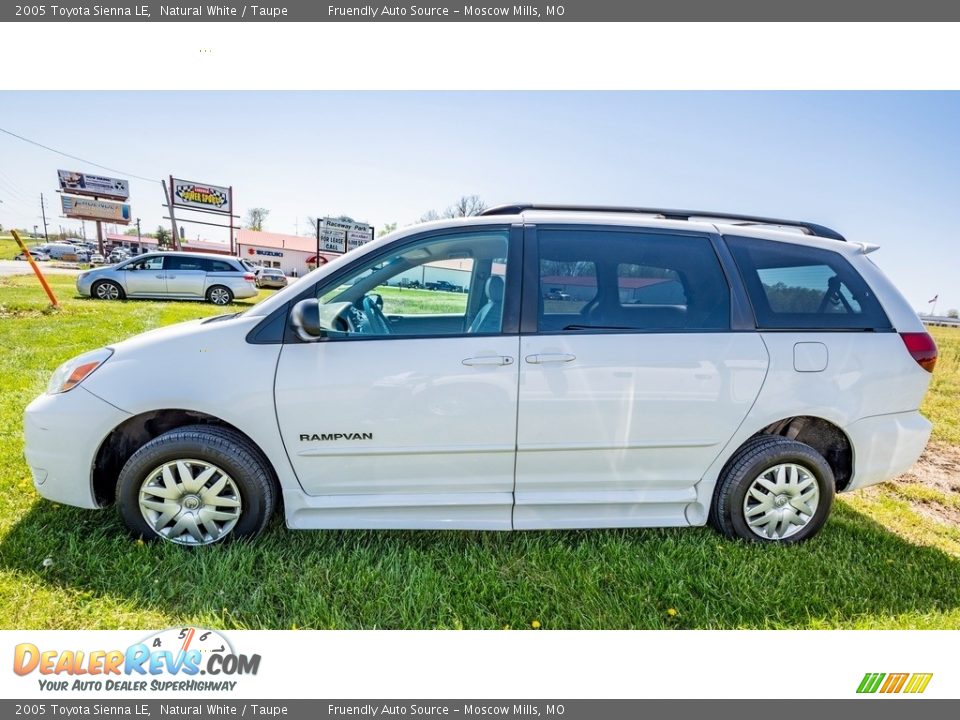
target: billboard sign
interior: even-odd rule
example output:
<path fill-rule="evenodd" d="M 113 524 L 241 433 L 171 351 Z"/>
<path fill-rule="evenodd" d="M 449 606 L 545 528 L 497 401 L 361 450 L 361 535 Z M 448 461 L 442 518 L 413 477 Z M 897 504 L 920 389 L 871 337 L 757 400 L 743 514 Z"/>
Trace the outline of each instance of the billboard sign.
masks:
<path fill-rule="evenodd" d="M 120 224 L 129 224 L 131 220 L 131 210 L 129 204 L 103 200 L 97 200 L 90 198 L 62 195 L 61 198 L 63 214 L 69 218 L 88 220 L 103 221 Z"/>
<path fill-rule="evenodd" d="M 102 197 L 120 200 L 125 200 L 129 198 L 129 183 L 125 180 L 62 169 L 58 170 L 59 186 L 61 191 L 78 195 Z"/>
<path fill-rule="evenodd" d="M 320 252 L 325 252 L 342 254 L 350 250 L 357 248 L 373 239 L 373 227 L 367 224 L 330 218 L 325 218 L 321 221 L 320 230 Z"/>
<path fill-rule="evenodd" d="M 230 201 L 230 191 L 229 187 L 218 186 L 173 178 L 173 205 L 180 207 L 196 210 L 224 213 L 228 214 L 232 212 Z"/>

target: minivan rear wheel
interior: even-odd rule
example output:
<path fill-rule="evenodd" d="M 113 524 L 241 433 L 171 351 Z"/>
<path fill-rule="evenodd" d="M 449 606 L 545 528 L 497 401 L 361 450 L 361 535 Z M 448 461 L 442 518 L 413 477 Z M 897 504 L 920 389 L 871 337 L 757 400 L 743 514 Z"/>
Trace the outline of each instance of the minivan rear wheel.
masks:
<path fill-rule="evenodd" d="M 121 300 L 125 297 L 123 289 L 117 283 L 107 280 L 103 280 L 94 284 L 92 291 L 93 297 L 103 300 Z"/>
<path fill-rule="evenodd" d="M 222 286 L 212 286 L 207 292 L 206 297 L 208 302 L 217 305 L 222 306 L 230 304 L 233 300 L 233 293 L 229 288 Z"/>
<path fill-rule="evenodd" d="M 728 537 L 758 542 L 797 543 L 813 537 L 821 528 L 830 512 L 835 492 L 835 482 L 832 470 L 824 458 L 811 446 L 779 436 L 764 435 L 752 438 L 743 445 L 728 462 L 721 473 L 716 487 L 710 513 L 710 524 Z"/>
<path fill-rule="evenodd" d="M 169 431 L 148 442 L 131 456 L 121 471 L 116 490 L 116 501 L 121 518 L 134 536 L 146 540 L 159 539 L 185 546 L 209 545 L 231 539 L 256 536 L 264 529 L 275 508 L 276 493 L 272 472 L 264 456 L 246 437 L 231 429 L 207 425 L 193 425 Z"/>

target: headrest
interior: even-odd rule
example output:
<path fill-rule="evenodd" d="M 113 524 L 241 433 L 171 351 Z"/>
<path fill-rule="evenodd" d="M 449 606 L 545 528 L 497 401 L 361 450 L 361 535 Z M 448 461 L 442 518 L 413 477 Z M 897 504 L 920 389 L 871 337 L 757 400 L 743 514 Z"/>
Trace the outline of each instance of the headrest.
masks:
<path fill-rule="evenodd" d="M 504 279 L 499 276 L 492 276 L 487 279 L 485 288 L 486 296 L 491 302 L 498 303 L 503 302 L 504 290 Z"/>

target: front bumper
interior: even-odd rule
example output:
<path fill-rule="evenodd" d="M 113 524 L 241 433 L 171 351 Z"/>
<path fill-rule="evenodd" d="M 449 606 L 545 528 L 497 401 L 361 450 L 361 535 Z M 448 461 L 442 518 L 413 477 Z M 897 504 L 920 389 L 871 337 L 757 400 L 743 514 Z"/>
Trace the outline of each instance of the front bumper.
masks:
<path fill-rule="evenodd" d="M 52 501 L 87 508 L 99 508 L 93 491 L 92 473 L 97 451 L 108 434 L 131 415 L 102 400 L 81 386 L 65 393 L 54 395 L 43 394 L 31 402 L 26 409 L 24 417 L 25 455 L 33 477 L 34 486 L 40 495 Z"/>
<path fill-rule="evenodd" d="M 845 491 L 857 489 L 890 480 L 908 470 L 916 461 L 923 451 L 931 434 L 932 424 L 917 411 L 868 417 L 853 423 L 845 429 L 852 444 L 854 473 Z"/>
<path fill-rule="evenodd" d="M 92 284 L 94 278 L 90 277 L 88 272 L 87 277 L 78 276 L 76 283 L 76 288 L 79 294 L 82 296 L 90 297 Z"/>

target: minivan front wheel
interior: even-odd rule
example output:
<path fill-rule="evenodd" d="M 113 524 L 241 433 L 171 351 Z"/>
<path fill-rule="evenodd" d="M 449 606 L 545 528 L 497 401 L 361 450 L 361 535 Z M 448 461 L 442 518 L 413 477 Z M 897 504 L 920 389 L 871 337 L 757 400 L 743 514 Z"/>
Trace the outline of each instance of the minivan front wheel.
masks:
<path fill-rule="evenodd" d="M 272 473 L 263 455 L 246 437 L 231 429 L 205 425 L 195 425 L 169 431 L 150 441 L 133 454 L 121 471 L 116 490 L 116 500 L 121 517 L 134 535 L 145 540 L 160 539 L 184 546 L 208 545 L 234 538 L 257 536 L 263 529 L 274 511 L 276 496 Z"/>
<path fill-rule="evenodd" d="M 220 306 L 224 306 L 230 304 L 233 299 L 233 294 L 228 287 L 221 286 L 214 286 L 209 289 L 206 295 L 208 302 Z"/>
<path fill-rule="evenodd" d="M 759 436 L 748 441 L 734 455 L 722 471 L 715 490 L 710 516 L 710 523 L 725 536 L 760 542 L 796 543 L 808 539 L 819 531 L 829 515 L 835 491 L 834 473 L 824 458 L 811 446 L 779 436 Z"/>
<path fill-rule="evenodd" d="M 124 298 L 124 293 L 121 287 L 112 281 L 104 280 L 96 283 L 92 289 L 92 294 L 95 298 L 103 300 L 119 300 Z"/>

